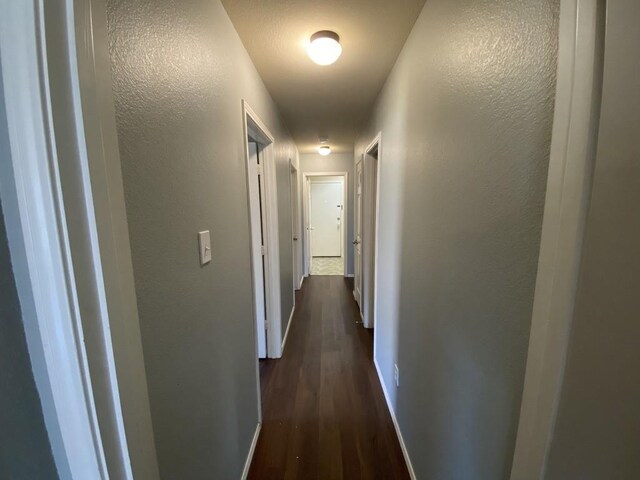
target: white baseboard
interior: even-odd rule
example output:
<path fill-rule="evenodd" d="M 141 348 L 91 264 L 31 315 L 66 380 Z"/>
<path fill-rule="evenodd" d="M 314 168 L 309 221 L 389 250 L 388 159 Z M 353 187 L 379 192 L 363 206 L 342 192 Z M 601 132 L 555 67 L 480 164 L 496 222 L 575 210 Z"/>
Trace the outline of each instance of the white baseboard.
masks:
<path fill-rule="evenodd" d="M 353 274 L 348 273 L 348 274 L 343 275 L 347 278 L 353 278 L 356 276 Z"/>
<path fill-rule="evenodd" d="M 416 480 L 416 476 L 408 452 L 406 448 L 394 410 L 390 400 L 390 397 L 386 388 L 384 380 L 378 363 L 376 358 L 374 358 L 374 363 L 384 395 L 393 423 L 401 448 L 409 473 L 412 480 Z"/>
<path fill-rule="evenodd" d="M 242 475 L 241 480 L 246 480 L 248 475 L 257 443 L 259 436 L 261 428 L 261 423 L 258 423 L 254 435 L 248 454 L 243 471 Z"/>
<path fill-rule="evenodd" d="M 292 321 L 295 311 L 295 305 L 294 305 L 291 311 L 284 337 L 282 343 L 282 352 L 284 352 L 284 350 L 289 331 Z"/>
<path fill-rule="evenodd" d="M 299 291 L 302 287 L 305 277 L 304 275 L 303 275 L 300 280 L 298 289 Z"/>

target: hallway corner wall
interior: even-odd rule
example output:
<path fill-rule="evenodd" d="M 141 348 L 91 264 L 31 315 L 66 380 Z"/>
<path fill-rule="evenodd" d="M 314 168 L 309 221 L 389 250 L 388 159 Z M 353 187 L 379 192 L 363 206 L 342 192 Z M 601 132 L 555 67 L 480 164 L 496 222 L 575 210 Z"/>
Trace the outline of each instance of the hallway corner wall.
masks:
<path fill-rule="evenodd" d="M 492 480 L 509 478 L 519 415 L 529 337 L 549 156 L 554 102 L 559 0 L 509 2 L 505 0 L 434 0 L 426 3 L 354 147 L 354 162 L 379 131 L 381 134 L 378 246 L 380 254 L 375 280 L 378 299 L 375 331 L 376 359 L 417 477 L 447 480 L 466 478 Z M 394 366 L 399 364 L 400 387 L 394 382 Z"/>
<path fill-rule="evenodd" d="M 291 224 L 289 160 L 297 157 L 297 150 L 274 104 L 219 0 L 147 0 L 135 1 L 107 0 L 109 39 L 117 128 L 139 316 L 154 435 L 161 479 L 240 478 L 259 419 L 254 314 L 252 290 L 245 148 L 241 100 L 246 100 L 275 137 L 274 150 L 277 185 L 282 324 L 284 328 L 292 308 Z M 203 230 L 211 230 L 212 262 L 202 267 L 199 263 L 197 233 Z"/>
<path fill-rule="evenodd" d="M 354 257 L 352 243 L 354 239 L 354 172 L 353 153 L 332 153 L 328 156 L 323 156 L 314 153 L 310 154 L 300 154 L 300 182 L 303 181 L 303 174 L 313 172 L 348 172 L 348 182 L 345 193 L 347 200 L 347 219 L 346 232 L 347 248 L 346 257 L 347 273 L 352 275 L 354 272 Z M 302 182 L 299 189 L 301 193 L 303 192 Z M 303 229 L 303 235 L 308 234 Z M 305 243 L 303 241 L 303 252 Z"/>

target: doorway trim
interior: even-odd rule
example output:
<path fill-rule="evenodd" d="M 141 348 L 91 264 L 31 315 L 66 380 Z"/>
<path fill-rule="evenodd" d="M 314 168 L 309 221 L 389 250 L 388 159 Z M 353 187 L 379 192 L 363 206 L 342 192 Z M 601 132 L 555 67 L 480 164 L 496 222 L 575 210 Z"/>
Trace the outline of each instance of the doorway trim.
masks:
<path fill-rule="evenodd" d="M 580 264 L 597 142 L 604 51 L 605 5 L 599 0 L 564 0 L 560 2 L 559 41 L 555 107 L 537 276 L 533 305 L 529 346 L 520 415 L 510 478 L 514 480 L 536 480 L 544 477 L 549 449 L 553 435 L 562 386 L 579 277 Z"/>
<path fill-rule="evenodd" d="M 293 278 L 293 303 L 295 307 L 295 292 L 301 288 L 303 273 L 303 264 L 302 254 L 303 246 L 301 218 L 301 214 L 300 176 L 300 172 L 298 166 L 290 159 L 290 188 L 292 224 L 291 222 L 292 234 Z"/>
<path fill-rule="evenodd" d="M 1 0 L 0 43 L 5 104 L 9 129 L 10 160 L 0 163 L 0 189 L 29 354 L 55 464 L 63 478 L 132 478 L 139 475 L 149 478 L 159 478 L 142 353 L 114 114 L 106 24 L 106 9 L 103 1 L 53 0 L 49 2 L 16 2 Z M 48 63 L 49 52 L 55 52 L 56 62 Z M 73 242 L 79 238 L 85 241 L 81 247 Z M 129 451 L 128 443 L 137 446 Z"/>
<path fill-rule="evenodd" d="M 342 198 L 343 209 L 342 230 L 343 276 L 348 276 L 348 266 L 347 256 L 348 248 L 348 237 L 347 233 L 349 216 L 347 199 L 349 194 L 348 171 L 341 171 L 339 172 L 303 172 L 303 179 L 303 248 L 304 252 L 303 257 L 303 276 L 307 278 L 310 274 L 310 264 L 311 260 L 309 227 L 310 217 L 309 203 L 310 195 L 310 190 L 309 186 L 311 179 L 319 177 L 343 177 L 343 200 Z"/>
<path fill-rule="evenodd" d="M 250 135 L 263 146 L 265 196 L 266 200 L 265 211 L 266 237 L 265 270 L 265 310 L 267 314 L 267 358 L 280 358 L 282 354 L 281 334 L 282 330 L 279 249 L 278 217 L 274 148 L 275 138 L 261 119 L 243 98 L 242 103 L 243 138 L 247 187 L 247 204 L 250 213 L 249 185 L 250 177 L 248 139 Z M 254 303 L 254 324 L 256 355 L 256 363 L 258 395 L 260 399 L 256 306 L 259 294 L 252 286 Z M 250 249 L 252 279 L 256 274 L 253 267 L 253 249 Z M 252 231 L 251 224 L 249 217 L 249 229 L 252 240 L 257 233 Z M 259 414 L 261 419 L 261 406 L 259 401 Z"/>
<path fill-rule="evenodd" d="M 363 267 L 361 271 L 363 286 L 362 296 L 366 297 L 362 300 L 363 306 L 361 310 L 363 321 L 365 328 L 373 328 L 375 333 L 377 321 L 378 299 L 377 277 L 378 267 L 379 214 L 380 196 L 380 170 L 382 155 L 382 134 L 380 130 L 364 150 L 362 161 L 364 188 L 376 194 L 374 203 L 370 194 L 363 199 L 363 212 L 368 213 L 363 218 L 363 229 L 366 234 L 363 239 L 363 253 L 368 252 L 363 257 L 362 262 L 368 262 L 371 271 L 365 276 Z M 374 181 L 371 177 L 371 161 L 375 161 L 376 176 Z M 371 153 L 377 150 L 377 159 L 373 160 Z M 373 250 L 368 243 L 373 239 Z M 376 344 L 374 340 L 374 359 L 376 352 Z"/>

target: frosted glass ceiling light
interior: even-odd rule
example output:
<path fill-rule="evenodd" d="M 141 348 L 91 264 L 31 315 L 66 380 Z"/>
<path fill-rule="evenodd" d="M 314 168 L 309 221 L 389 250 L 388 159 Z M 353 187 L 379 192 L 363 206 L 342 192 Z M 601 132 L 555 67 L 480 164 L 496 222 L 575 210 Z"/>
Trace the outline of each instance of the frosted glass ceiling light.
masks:
<path fill-rule="evenodd" d="M 339 37 L 335 32 L 329 31 L 319 31 L 312 35 L 307 50 L 308 55 L 316 64 L 323 65 L 329 65 L 334 63 L 340 56 L 342 52 L 342 48 L 339 42 Z"/>
<path fill-rule="evenodd" d="M 329 155 L 331 152 L 330 146 L 326 145 L 323 145 L 319 147 L 318 151 L 320 155 L 325 156 Z"/>

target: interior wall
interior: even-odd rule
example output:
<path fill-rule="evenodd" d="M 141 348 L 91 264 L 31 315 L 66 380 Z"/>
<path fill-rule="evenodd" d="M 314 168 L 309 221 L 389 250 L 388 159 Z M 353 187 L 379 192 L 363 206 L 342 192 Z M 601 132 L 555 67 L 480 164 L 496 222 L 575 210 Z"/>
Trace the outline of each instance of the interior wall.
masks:
<path fill-rule="evenodd" d="M 538 256 L 551 134 L 557 49 L 558 1 L 454 0 L 427 1 L 354 147 L 356 160 L 379 131 L 383 132 L 379 164 L 380 187 L 378 241 L 379 256 L 375 282 L 378 297 L 375 339 L 376 359 L 418 478 L 456 479 L 467 478 L 492 480 L 509 478 L 521 401 Z M 399 388 L 394 382 L 394 366 L 399 366 Z"/>
<path fill-rule="evenodd" d="M 248 203 L 241 99 L 246 99 L 275 137 L 275 145 L 283 318 L 288 319 L 292 306 L 291 216 L 289 188 L 289 159 L 296 159 L 296 149 L 271 99 L 219 0 L 107 0 L 109 36 L 117 126 L 130 240 L 154 435 L 161 478 L 240 478 L 258 420 L 258 403 L 255 332 L 251 274 Z M 199 263 L 197 233 L 203 230 L 211 230 L 213 261 L 202 268 Z"/>
<path fill-rule="evenodd" d="M 640 91 L 638 87 L 640 64 L 636 46 L 640 44 L 640 4 L 634 0 L 607 2 L 602 103 L 592 190 L 585 235 L 578 292 L 555 431 L 548 456 L 546 479 L 623 479 L 640 478 L 640 383 L 637 378 L 640 367 L 640 350 L 637 345 L 640 334 L 640 175 Z"/>
<path fill-rule="evenodd" d="M 353 153 L 333 153 L 327 156 L 322 156 L 319 154 L 300 154 L 300 181 L 303 182 L 303 173 L 310 173 L 337 172 L 348 172 L 348 179 L 345 187 L 346 191 L 347 221 L 345 226 L 347 239 L 346 261 L 347 269 L 347 274 L 354 274 L 354 262 L 353 247 L 352 243 L 354 239 L 354 192 L 353 188 L 354 182 L 354 174 Z M 303 235 L 307 234 L 303 220 L 300 221 L 303 228 Z M 299 189 L 302 194 L 303 191 L 302 182 Z M 303 241 L 303 251 L 306 243 Z"/>

